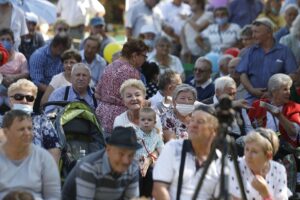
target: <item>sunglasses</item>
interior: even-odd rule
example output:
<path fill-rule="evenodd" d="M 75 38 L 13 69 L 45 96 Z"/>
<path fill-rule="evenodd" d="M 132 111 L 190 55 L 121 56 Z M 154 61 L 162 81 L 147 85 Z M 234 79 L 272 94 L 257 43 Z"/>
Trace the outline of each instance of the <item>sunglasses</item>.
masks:
<path fill-rule="evenodd" d="M 20 101 L 24 99 L 25 98 L 27 102 L 33 102 L 35 99 L 35 97 L 31 95 L 16 94 L 12 96 L 9 97 L 16 99 L 14 100 Z"/>

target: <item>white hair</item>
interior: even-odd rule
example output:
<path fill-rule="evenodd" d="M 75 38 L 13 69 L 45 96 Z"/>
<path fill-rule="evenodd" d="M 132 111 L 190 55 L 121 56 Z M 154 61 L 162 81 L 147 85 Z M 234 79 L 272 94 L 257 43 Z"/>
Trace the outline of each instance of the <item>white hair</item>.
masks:
<path fill-rule="evenodd" d="M 282 73 L 278 73 L 273 75 L 272 75 L 269 80 L 268 83 L 268 91 L 272 93 L 274 91 L 279 89 L 283 86 L 286 86 L 291 87 L 292 85 L 292 79 L 287 75 Z"/>
<path fill-rule="evenodd" d="M 75 70 L 79 68 L 81 68 L 86 69 L 89 73 L 90 77 L 91 75 L 91 70 L 90 69 L 86 64 L 82 63 L 77 63 L 73 65 L 71 72 L 71 76 L 73 76 Z"/>
<path fill-rule="evenodd" d="M 298 15 L 295 20 L 294 20 L 290 29 L 290 34 L 297 37 L 300 36 L 300 15 Z"/>
<path fill-rule="evenodd" d="M 224 77 L 220 77 L 216 79 L 214 83 L 215 83 L 215 91 L 219 90 L 220 92 L 225 91 L 223 90 L 227 87 L 236 87 L 236 83 L 235 82 L 231 77 L 227 76 L 222 76 Z"/>
<path fill-rule="evenodd" d="M 225 63 L 227 65 L 232 58 L 235 58 L 233 56 L 228 54 L 225 54 L 221 56 L 220 57 L 218 60 L 218 66 L 223 66 Z"/>

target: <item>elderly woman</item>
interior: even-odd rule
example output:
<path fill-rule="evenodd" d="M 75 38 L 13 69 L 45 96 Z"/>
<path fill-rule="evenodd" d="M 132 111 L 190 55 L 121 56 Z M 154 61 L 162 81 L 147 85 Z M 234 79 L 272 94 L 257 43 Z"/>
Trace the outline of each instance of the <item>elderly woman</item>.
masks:
<path fill-rule="evenodd" d="M 32 114 L 33 128 L 33 138 L 32 142 L 36 145 L 41 147 L 49 151 L 49 152 L 54 158 L 58 163 L 60 156 L 59 141 L 57 133 L 50 120 L 44 114 L 38 115 Z M 10 85 L 8 89 L 9 103 L 12 110 L 22 110 L 31 114 L 33 110 L 34 103 L 37 93 L 37 87 L 30 81 L 25 79 L 21 79 L 16 82 Z"/>
<path fill-rule="evenodd" d="M 299 146 L 300 119 L 300 105 L 294 102 L 289 100 L 290 96 L 290 88 L 292 85 L 292 79 L 287 75 L 278 73 L 274 75 L 269 79 L 268 86 L 268 91 L 270 95 L 270 99 L 261 99 L 254 102 L 252 106 L 253 108 L 249 110 L 248 114 L 251 122 L 254 127 L 266 127 L 271 129 L 276 132 L 280 132 L 282 139 L 295 147 Z"/>
<path fill-rule="evenodd" d="M 219 7 L 214 10 L 214 17 L 215 23 L 210 25 L 203 31 L 201 35 L 203 39 L 208 37 L 211 48 L 211 51 L 219 54 L 231 47 L 233 47 L 237 45 L 239 41 L 239 37 L 240 29 L 239 25 L 232 23 L 231 24 L 228 20 L 229 16 L 229 12 L 227 8 L 225 7 Z"/>
<path fill-rule="evenodd" d="M 32 126 L 32 120 L 30 114 L 20 110 L 13 110 L 5 113 L 3 120 L 3 130 L 7 139 L 6 143 L 0 146 L 0 199 L 3 199 L 4 196 L 12 190 L 21 189 L 32 194 L 35 200 L 60 200 L 61 192 L 59 172 L 54 160 L 48 152 L 37 146 L 32 144 L 33 135 Z"/>
<path fill-rule="evenodd" d="M 197 96 L 197 92 L 196 91 L 193 87 L 186 84 L 181 84 L 176 87 L 173 93 L 172 99 L 173 105 L 173 107 L 168 110 L 168 111 L 161 115 L 161 120 L 163 129 L 163 133 L 164 141 L 166 142 L 173 138 L 180 139 L 178 138 L 187 139 L 188 137 L 187 128 L 188 122 L 189 124 L 190 116 L 191 114 L 194 109 L 194 104 L 196 100 Z"/>
<path fill-rule="evenodd" d="M 113 127 L 122 126 L 126 127 L 130 126 L 136 129 L 138 128 L 139 122 L 139 113 L 141 108 L 145 106 L 146 100 L 145 101 L 146 93 L 146 89 L 142 81 L 134 79 L 131 79 L 127 80 L 121 85 L 120 90 L 120 94 L 122 98 L 124 105 L 127 107 L 127 111 L 124 112 L 116 117 L 114 121 Z M 159 130 L 160 134 L 162 131 L 162 126 L 160 120 L 160 119 L 157 115 L 156 118 L 156 125 L 155 127 Z"/>
<path fill-rule="evenodd" d="M 300 48 L 299 44 L 300 40 L 300 14 L 293 22 L 291 27 L 290 30 L 290 34 L 287 35 L 281 38 L 279 42 L 289 47 L 292 51 L 296 59 L 298 65 L 300 65 Z"/>
<path fill-rule="evenodd" d="M 125 43 L 121 52 L 122 56 L 107 66 L 101 78 L 96 87 L 95 94 L 98 101 L 98 106 L 96 110 L 97 116 L 102 123 L 105 133 L 109 136 L 112 130 L 113 124 L 115 117 L 126 111 L 126 107 L 123 103 L 122 99 L 119 92 L 122 84 L 125 80 L 130 79 L 141 79 L 141 74 L 138 69 L 146 60 L 148 48 L 141 40 L 132 39 Z"/>
<path fill-rule="evenodd" d="M 61 57 L 62 63 L 63 63 L 64 71 L 54 76 L 53 77 L 48 86 L 41 100 L 41 105 L 42 105 L 47 102 L 50 95 L 54 90 L 58 88 L 63 86 L 67 86 L 71 85 L 71 73 L 73 65 L 77 63 L 81 62 L 81 58 L 80 54 L 77 50 L 73 49 L 69 49 L 64 52 Z"/>
<path fill-rule="evenodd" d="M 239 160 L 239 166 L 241 173 L 245 189 L 247 199 L 283 200 L 287 200 L 291 193 L 287 186 L 287 178 L 286 171 L 284 166 L 272 160 L 272 159 L 278 150 L 279 146 L 279 141 L 277 136 L 273 130 L 269 129 L 260 128 L 250 133 L 245 137 L 244 157 Z M 229 187 L 229 192 L 232 196 L 232 199 L 235 200 L 241 199 L 240 188 L 236 176 L 232 167 L 232 172 L 229 179 L 230 180 Z"/>
<path fill-rule="evenodd" d="M 166 69 L 170 69 L 182 75 L 184 75 L 184 70 L 181 62 L 179 58 L 170 54 L 171 47 L 171 43 L 169 39 L 165 36 L 162 36 L 156 39 L 155 47 L 156 51 L 153 54 L 149 55 L 148 61 L 150 62 L 154 62 L 159 66 L 160 70 L 160 74 L 162 74 Z"/>

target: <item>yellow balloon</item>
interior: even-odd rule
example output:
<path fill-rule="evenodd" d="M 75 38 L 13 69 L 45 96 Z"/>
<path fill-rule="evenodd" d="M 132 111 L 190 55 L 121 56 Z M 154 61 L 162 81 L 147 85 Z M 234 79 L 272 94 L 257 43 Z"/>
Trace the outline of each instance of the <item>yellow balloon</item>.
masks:
<path fill-rule="evenodd" d="M 104 49 L 103 56 L 104 54 L 104 59 L 109 63 L 113 62 L 112 61 L 113 55 L 118 52 L 122 50 L 122 45 L 121 45 L 117 43 L 113 42 L 114 43 L 109 43 Z"/>

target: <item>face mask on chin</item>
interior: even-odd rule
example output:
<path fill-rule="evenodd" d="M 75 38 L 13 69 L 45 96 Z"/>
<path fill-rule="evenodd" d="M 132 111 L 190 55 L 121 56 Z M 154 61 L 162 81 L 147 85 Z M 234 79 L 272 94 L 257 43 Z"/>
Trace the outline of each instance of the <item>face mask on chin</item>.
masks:
<path fill-rule="evenodd" d="M 23 104 L 13 104 L 12 110 L 21 110 L 29 114 L 31 114 L 33 111 L 33 107 L 29 105 Z"/>
<path fill-rule="evenodd" d="M 190 105 L 191 104 L 176 104 L 176 110 L 181 114 L 179 115 L 186 116 L 192 113 L 193 112 L 195 107 L 194 104 Z"/>

